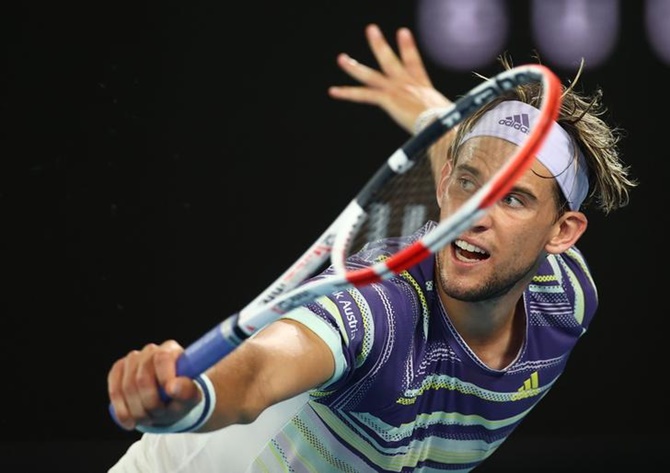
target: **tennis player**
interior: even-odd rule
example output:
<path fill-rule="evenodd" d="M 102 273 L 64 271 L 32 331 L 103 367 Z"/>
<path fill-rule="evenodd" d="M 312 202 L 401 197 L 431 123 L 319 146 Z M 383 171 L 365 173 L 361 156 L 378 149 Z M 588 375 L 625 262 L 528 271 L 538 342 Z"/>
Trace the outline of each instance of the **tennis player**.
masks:
<path fill-rule="evenodd" d="M 637 185 L 618 154 L 619 131 L 606 123 L 599 93 L 590 98 L 575 91 L 576 78 L 565 90 L 560 114 L 536 160 L 510 193 L 453 244 L 395 278 L 358 289 L 336 293 L 288 313 L 253 336 L 196 380 L 175 376 L 175 363 L 183 348 L 173 340 L 133 351 L 114 363 L 108 374 L 109 397 L 120 425 L 144 432 L 109 472 L 267 472 L 292 471 L 349 472 L 470 471 L 489 458 L 561 377 L 574 346 L 587 330 L 598 308 L 598 293 L 586 259 L 575 245 L 587 229 L 586 208 L 608 213 L 628 203 L 630 190 Z M 409 29 L 397 30 L 397 55 L 375 25 L 369 25 L 365 33 L 381 70 L 368 67 L 342 54 L 338 65 L 360 84 L 329 89 L 335 99 L 377 105 L 411 134 L 426 124 L 450 101 L 433 88 Z M 524 115 L 532 119 L 538 112 L 538 89 L 530 84 L 497 101 L 444 138 L 432 152 L 441 218 L 450 215 L 472 183 L 458 170 L 465 166 L 470 174 L 487 173 L 485 162 L 495 158 L 494 146 L 516 147 L 524 138 Z M 354 257 L 354 264 L 369 265 L 385 252 L 385 242 L 369 246 Z M 160 400 L 158 385 L 173 399 L 166 407 Z M 429 221 L 418 233 L 428 232 L 435 224 Z M 502 58 L 501 65 L 510 69 L 510 62 Z"/>

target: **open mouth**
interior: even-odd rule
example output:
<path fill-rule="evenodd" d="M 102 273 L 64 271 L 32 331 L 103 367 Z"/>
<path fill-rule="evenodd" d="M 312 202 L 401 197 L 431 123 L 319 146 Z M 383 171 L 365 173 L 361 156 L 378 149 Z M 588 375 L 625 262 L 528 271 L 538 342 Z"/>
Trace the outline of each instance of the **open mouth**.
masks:
<path fill-rule="evenodd" d="M 491 255 L 484 250 L 480 248 L 461 240 L 455 240 L 452 244 L 457 259 L 464 262 L 472 262 L 484 260 L 489 258 Z"/>

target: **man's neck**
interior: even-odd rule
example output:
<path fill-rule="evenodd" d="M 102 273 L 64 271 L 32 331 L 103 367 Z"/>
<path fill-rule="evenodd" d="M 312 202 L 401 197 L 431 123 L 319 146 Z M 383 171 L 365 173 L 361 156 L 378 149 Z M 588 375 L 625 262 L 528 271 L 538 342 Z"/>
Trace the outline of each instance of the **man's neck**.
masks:
<path fill-rule="evenodd" d="M 502 369 L 512 363 L 517 356 L 522 346 L 525 334 L 525 312 L 522 294 L 509 293 L 493 301 L 475 302 L 467 302 L 456 300 L 441 293 L 441 298 L 450 322 L 468 346 L 484 364 L 493 369 Z"/>

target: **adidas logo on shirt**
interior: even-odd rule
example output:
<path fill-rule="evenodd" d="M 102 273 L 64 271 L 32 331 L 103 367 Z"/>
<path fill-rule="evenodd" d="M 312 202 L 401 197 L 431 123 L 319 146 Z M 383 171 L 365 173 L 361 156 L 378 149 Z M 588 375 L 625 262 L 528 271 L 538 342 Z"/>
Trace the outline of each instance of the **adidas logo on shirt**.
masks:
<path fill-rule="evenodd" d="M 534 371 L 529 378 L 525 380 L 523 385 L 519 388 L 517 393 L 516 393 L 511 396 L 511 400 L 518 400 L 537 395 L 538 393 L 537 389 L 539 388 L 539 375 L 537 371 Z"/>
<path fill-rule="evenodd" d="M 520 131 L 525 134 L 529 134 L 530 128 L 529 118 L 528 114 L 515 114 L 515 115 L 507 117 L 498 121 L 498 124 L 513 128 Z"/>

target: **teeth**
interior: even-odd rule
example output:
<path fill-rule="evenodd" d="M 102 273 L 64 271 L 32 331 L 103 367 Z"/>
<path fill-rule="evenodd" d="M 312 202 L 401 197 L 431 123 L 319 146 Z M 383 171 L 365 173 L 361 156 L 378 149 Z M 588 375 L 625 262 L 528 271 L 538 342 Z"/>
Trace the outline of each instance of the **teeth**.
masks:
<path fill-rule="evenodd" d="M 475 252 L 483 254 L 487 254 L 484 250 L 466 242 L 462 240 L 456 240 L 454 243 L 456 246 L 467 251 L 471 252 Z"/>

